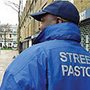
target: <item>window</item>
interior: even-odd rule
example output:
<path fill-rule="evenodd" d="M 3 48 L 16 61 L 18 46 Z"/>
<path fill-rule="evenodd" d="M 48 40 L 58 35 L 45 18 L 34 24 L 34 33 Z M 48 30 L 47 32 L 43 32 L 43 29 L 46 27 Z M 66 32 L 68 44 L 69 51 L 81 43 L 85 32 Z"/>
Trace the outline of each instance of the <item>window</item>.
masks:
<path fill-rule="evenodd" d="M 88 52 L 89 48 L 89 35 L 86 35 L 86 49 Z"/>
<path fill-rule="evenodd" d="M 0 38 L 2 38 L 2 35 L 0 35 Z"/>
<path fill-rule="evenodd" d="M 10 35 L 10 39 L 12 37 L 11 33 Z"/>
<path fill-rule="evenodd" d="M 80 2 L 83 2 L 83 0 L 80 0 Z"/>
<path fill-rule="evenodd" d="M 10 43 L 8 43 L 8 47 L 11 47 L 12 44 Z"/>
<path fill-rule="evenodd" d="M 0 43 L 0 47 L 2 47 L 2 43 Z"/>

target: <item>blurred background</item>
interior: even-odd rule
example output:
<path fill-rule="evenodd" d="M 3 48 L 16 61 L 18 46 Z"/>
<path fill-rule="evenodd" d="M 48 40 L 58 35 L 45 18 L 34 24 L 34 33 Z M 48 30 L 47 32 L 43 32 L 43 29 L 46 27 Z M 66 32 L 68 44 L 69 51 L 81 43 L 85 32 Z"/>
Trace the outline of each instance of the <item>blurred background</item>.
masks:
<path fill-rule="evenodd" d="M 40 10 L 44 8 L 50 3 L 56 0 L 0 0 L 0 83 L 2 80 L 2 78 L 5 71 L 8 66 L 17 56 L 19 54 L 24 50 L 29 47 L 32 46 L 33 42 L 33 41 L 38 34 L 39 32 L 39 28 L 40 22 L 37 21 L 30 17 L 30 13 L 31 14 Z M 81 44 L 86 50 L 90 52 L 90 0 L 58 0 L 61 1 L 69 1 L 73 3 L 77 8 L 80 14 L 80 21 L 79 25 L 81 32 Z"/>

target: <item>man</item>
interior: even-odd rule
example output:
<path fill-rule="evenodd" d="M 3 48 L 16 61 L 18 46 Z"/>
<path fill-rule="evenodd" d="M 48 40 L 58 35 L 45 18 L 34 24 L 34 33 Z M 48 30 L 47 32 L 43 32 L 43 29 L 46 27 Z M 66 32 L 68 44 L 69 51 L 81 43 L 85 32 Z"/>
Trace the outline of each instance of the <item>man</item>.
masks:
<path fill-rule="evenodd" d="M 40 28 L 41 32 L 34 42 L 35 45 L 27 49 L 18 56 L 14 61 L 8 68 L 6 71 L 1 88 L 1 90 L 90 90 L 90 84 L 89 86 L 90 80 L 90 55 L 80 44 L 81 39 L 80 36 L 80 31 L 78 26 L 79 20 L 79 14 L 75 6 L 71 3 L 67 1 L 55 1 L 49 5 L 41 11 L 31 15 L 34 18 L 39 21 L 41 21 L 41 25 Z"/>

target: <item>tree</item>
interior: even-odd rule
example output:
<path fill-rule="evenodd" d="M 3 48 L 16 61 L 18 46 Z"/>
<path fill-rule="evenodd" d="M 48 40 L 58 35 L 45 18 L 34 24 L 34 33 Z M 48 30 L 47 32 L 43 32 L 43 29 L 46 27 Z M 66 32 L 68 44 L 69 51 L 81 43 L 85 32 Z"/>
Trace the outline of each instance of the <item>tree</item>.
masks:
<path fill-rule="evenodd" d="M 23 10 L 23 0 L 19 0 L 19 4 L 17 4 L 13 2 L 9 1 L 4 3 L 6 4 L 5 5 L 9 6 L 18 13 L 18 27 L 17 32 L 18 36 L 17 34 L 18 38 L 17 36 L 18 48 L 17 46 L 19 53 L 21 52 L 21 48 L 20 35 L 20 27 L 21 29 L 20 23 L 21 25 L 20 20 L 21 14 Z"/>

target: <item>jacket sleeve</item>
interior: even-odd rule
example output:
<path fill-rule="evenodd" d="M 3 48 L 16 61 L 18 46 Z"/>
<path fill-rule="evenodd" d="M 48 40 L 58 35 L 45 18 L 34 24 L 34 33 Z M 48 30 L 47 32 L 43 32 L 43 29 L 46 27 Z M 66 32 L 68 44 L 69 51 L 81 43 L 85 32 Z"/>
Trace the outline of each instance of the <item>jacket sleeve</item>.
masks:
<path fill-rule="evenodd" d="M 5 72 L 3 80 L 1 87 L 1 89 L 0 90 L 22 90 L 20 88 L 15 81 L 13 75 L 12 76 L 9 72 Z"/>
<path fill-rule="evenodd" d="M 1 86 L 1 90 L 46 90 L 46 56 L 43 50 L 37 50 L 39 51 L 35 51 L 34 56 L 32 56 L 30 55 L 28 59 L 25 61 L 28 61 L 28 63 L 26 63 L 24 67 L 19 71 L 17 75 L 10 74 L 10 72 L 7 72 L 5 73 L 2 85 Z M 17 64 L 19 64 L 16 62 L 20 60 L 18 60 L 14 62 Z M 14 64 L 10 66 L 12 66 L 15 64 L 13 63 Z M 22 61 L 21 59 L 20 62 Z M 8 67 L 11 68 L 13 67 Z M 7 70 L 9 71 L 9 69 Z M 14 68 L 13 70 L 15 70 Z"/>

